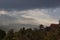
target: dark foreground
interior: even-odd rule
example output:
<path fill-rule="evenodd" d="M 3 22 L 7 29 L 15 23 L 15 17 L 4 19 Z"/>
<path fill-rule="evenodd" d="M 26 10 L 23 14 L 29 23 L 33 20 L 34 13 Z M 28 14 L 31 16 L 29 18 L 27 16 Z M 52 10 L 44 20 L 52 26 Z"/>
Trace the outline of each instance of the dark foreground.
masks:
<path fill-rule="evenodd" d="M 60 24 L 52 24 L 48 27 L 44 28 L 44 25 L 40 25 L 39 28 L 40 29 L 34 28 L 33 30 L 30 28 L 26 29 L 23 27 L 24 28 L 19 28 L 21 29 L 17 32 L 13 32 L 15 31 L 12 29 L 7 32 L 7 34 L 4 30 L 0 30 L 0 40 L 60 40 Z"/>

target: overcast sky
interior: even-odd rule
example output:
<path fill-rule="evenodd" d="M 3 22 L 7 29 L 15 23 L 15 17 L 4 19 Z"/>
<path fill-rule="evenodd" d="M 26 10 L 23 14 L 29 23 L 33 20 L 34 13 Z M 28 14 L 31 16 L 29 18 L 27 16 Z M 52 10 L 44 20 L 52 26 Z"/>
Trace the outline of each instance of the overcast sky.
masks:
<path fill-rule="evenodd" d="M 60 0 L 0 0 L 0 24 L 5 24 L 3 25 L 8 24 L 12 24 L 16 23 L 23 24 L 30 24 L 37 25 L 41 24 L 48 25 L 52 23 L 58 23 L 58 21 L 60 18 Z"/>

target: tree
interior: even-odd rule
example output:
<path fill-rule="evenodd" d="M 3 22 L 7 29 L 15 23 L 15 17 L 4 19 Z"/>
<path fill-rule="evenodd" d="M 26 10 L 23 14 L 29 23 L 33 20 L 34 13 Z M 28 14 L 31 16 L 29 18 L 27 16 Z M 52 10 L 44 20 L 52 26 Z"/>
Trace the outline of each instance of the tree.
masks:
<path fill-rule="evenodd" d="M 39 26 L 40 30 L 44 29 L 44 25 L 40 24 L 42 25 Z"/>
<path fill-rule="evenodd" d="M 13 29 L 12 29 L 8 31 L 4 40 L 13 40 L 13 37 L 14 33 Z"/>
<path fill-rule="evenodd" d="M 6 34 L 5 31 L 4 31 L 0 29 L 0 40 L 4 38 Z"/>
<path fill-rule="evenodd" d="M 45 30 L 45 32 L 48 32 L 52 30 L 51 27 L 46 27 Z"/>
<path fill-rule="evenodd" d="M 20 27 L 19 34 L 25 34 L 25 27 L 21 28 Z"/>

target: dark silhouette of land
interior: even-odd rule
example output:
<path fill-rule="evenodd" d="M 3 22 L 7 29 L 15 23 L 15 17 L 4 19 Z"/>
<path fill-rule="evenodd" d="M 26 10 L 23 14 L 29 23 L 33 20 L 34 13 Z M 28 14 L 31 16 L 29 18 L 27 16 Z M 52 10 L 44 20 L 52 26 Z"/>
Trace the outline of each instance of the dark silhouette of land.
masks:
<path fill-rule="evenodd" d="M 30 28 L 26 28 L 28 29 L 24 28 L 26 27 L 20 28 L 20 30 L 16 32 L 12 29 L 11 29 L 7 32 L 3 31 L 5 30 L 0 29 L 0 40 L 60 40 L 60 22 L 59 20 L 59 24 L 52 24 L 49 26 L 45 28 L 43 24 L 39 25 L 39 27 L 38 28 L 40 29 L 35 28 L 34 29 Z"/>

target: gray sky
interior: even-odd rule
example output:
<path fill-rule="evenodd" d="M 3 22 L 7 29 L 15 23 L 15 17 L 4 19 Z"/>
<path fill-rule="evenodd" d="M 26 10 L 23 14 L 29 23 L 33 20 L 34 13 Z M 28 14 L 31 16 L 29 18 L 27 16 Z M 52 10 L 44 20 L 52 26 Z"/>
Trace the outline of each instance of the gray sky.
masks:
<path fill-rule="evenodd" d="M 60 18 L 60 0 L 0 0 L 0 22 L 1 20 L 0 24 L 12 24 L 16 23 L 23 24 L 31 24 L 36 25 L 41 24 L 48 25 L 52 23 L 58 23 L 58 21 Z"/>

